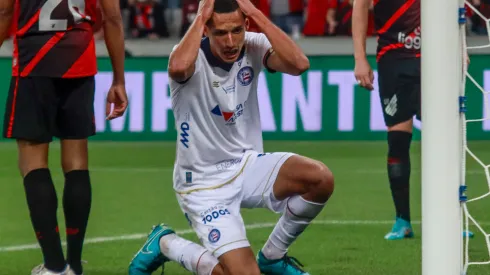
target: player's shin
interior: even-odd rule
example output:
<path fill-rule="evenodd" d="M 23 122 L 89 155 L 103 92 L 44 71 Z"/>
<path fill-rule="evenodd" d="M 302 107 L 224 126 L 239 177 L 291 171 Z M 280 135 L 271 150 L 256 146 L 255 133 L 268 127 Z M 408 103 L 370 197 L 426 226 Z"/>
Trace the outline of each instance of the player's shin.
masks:
<path fill-rule="evenodd" d="M 396 217 L 404 220 L 410 223 L 410 203 L 409 184 L 411 167 L 409 150 L 412 138 L 412 134 L 407 132 L 399 131 L 390 131 L 388 134 L 388 143 L 389 145 L 387 167 L 391 190 L 396 210 Z"/>
<path fill-rule="evenodd" d="M 174 234 L 170 234 L 162 237 L 160 240 L 160 247 L 162 254 L 171 260 L 180 264 L 189 271 L 199 275 L 217 275 L 221 272 L 213 272 L 219 263 L 217 258 L 216 258 L 208 251 L 203 247 L 197 244 L 182 238 Z"/>
<path fill-rule="evenodd" d="M 306 200 L 300 196 L 295 196 L 288 199 L 287 206 L 284 213 L 275 227 L 268 240 L 261 251 L 268 260 L 273 260 L 282 258 L 287 252 L 288 248 L 307 227 L 311 222 L 322 210 L 325 204 L 323 203 L 317 203 Z"/>
<path fill-rule="evenodd" d="M 67 262 L 76 274 L 82 274 L 83 272 L 81 261 L 83 245 L 91 207 L 92 196 L 89 172 L 86 170 L 74 170 L 65 174 L 65 183 L 63 199 L 63 204 L 66 223 L 67 241 Z"/>
<path fill-rule="evenodd" d="M 60 272 L 64 270 L 66 265 L 61 244 L 57 220 L 57 214 L 58 200 L 49 169 L 43 168 L 28 172 L 24 179 L 25 192 L 31 219 L 35 232 L 43 253 L 45 267 L 51 271 Z"/>

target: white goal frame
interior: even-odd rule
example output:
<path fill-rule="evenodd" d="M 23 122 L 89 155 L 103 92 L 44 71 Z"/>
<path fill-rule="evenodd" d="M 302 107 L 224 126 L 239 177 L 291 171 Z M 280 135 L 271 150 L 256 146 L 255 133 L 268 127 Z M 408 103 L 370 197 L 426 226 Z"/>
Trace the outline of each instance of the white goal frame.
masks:
<path fill-rule="evenodd" d="M 463 150 L 462 145 L 462 119 L 460 118 L 459 99 L 463 74 L 462 47 L 458 15 L 461 4 L 459 0 L 421 0 L 421 35 L 422 39 L 421 59 L 422 143 L 422 275 L 429 275 L 443 274 L 448 275 L 461 275 L 463 266 L 462 261 L 463 238 L 462 233 L 462 218 L 459 197 L 459 189 L 462 178 L 461 163 Z"/>

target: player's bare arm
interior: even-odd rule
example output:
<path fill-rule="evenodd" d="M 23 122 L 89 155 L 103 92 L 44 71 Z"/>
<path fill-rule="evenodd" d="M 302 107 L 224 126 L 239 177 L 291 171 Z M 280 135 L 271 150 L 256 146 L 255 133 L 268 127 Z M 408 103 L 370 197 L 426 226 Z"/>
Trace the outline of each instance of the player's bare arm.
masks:
<path fill-rule="evenodd" d="M 368 21 L 368 14 L 370 5 L 372 0 L 355 0 L 353 5 L 352 28 L 353 43 L 354 47 L 355 67 L 355 76 L 361 86 L 369 90 L 373 90 L 373 86 L 374 76 L 372 69 L 369 64 L 366 57 L 366 41 Z"/>
<path fill-rule="evenodd" d="M 14 0 L 3 0 L 1 1 L 0 2 L 0 47 L 8 36 L 11 23 L 14 11 Z"/>
<path fill-rule="evenodd" d="M 189 79 L 194 74 L 196 61 L 198 56 L 200 45 L 206 23 L 211 17 L 213 13 L 214 4 L 214 0 L 202 0 L 199 4 L 198 12 L 194 21 L 179 44 L 177 46 L 170 56 L 168 70 L 170 76 L 174 81 L 183 82 Z"/>
<path fill-rule="evenodd" d="M 238 4 L 245 15 L 253 19 L 271 43 L 274 53 L 268 58 L 266 66 L 270 69 L 292 75 L 299 75 L 309 69 L 310 64 L 308 59 L 301 49 L 290 37 L 274 24 L 259 10 L 248 0 L 237 0 Z"/>
<path fill-rule="evenodd" d="M 103 17 L 104 38 L 110 56 L 114 74 L 112 87 L 110 89 L 107 97 L 106 112 L 107 119 L 111 120 L 118 117 L 122 116 L 127 108 L 128 102 L 125 86 L 124 66 L 125 56 L 123 23 L 119 5 L 119 1 L 107 0 L 101 0 L 100 3 L 102 9 Z M 111 105 L 114 104 L 114 107 L 111 113 Z"/>

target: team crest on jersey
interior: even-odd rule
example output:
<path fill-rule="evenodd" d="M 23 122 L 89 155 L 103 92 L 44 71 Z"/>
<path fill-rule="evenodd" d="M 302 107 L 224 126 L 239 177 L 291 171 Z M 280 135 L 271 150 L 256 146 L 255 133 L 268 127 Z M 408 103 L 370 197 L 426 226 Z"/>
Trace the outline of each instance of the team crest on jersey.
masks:
<path fill-rule="evenodd" d="M 252 67 L 248 66 L 247 66 L 240 69 L 237 75 L 237 79 L 239 83 L 243 86 L 248 86 L 253 81 L 254 77 L 254 72 Z"/>
<path fill-rule="evenodd" d="M 226 125 L 234 125 L 239 117 L 242 116 L 244 108 L 243 104 L 238 104 L 235 108 L 235 110 L 229 112 L 225 111 L 222 110 L 219 105 L 216 105 L 211 111 L 211 113 L 217 116 L 223 117 L 223 118 L 226 123 Z"/>

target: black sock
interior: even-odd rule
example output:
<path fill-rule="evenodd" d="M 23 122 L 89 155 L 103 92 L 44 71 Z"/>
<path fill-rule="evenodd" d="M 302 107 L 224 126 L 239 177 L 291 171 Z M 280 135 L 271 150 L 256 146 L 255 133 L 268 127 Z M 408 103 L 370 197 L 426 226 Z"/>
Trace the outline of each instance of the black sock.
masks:
<path fill-rule="evenodd" d="M 67 243 L 67 262 L 76 274 L 83 274 L 83 269 L 81 263 L 82 252 L 85 235 L 91 207 L 91 186 L 89 172 L 86 170 L 76 170 L 65 173 L 65 183 L 63 200 L 63 204 L 66 223 Z"/>
<path fill-rule="evenodd" d="M 390 131 L 388 134 L 388 141 L 389 147 L 387 165 L 389 180 L 396 211 L 396 217 L 410 222 L 411 219 L 410 214 L 410 189 L 409 185 L 411 168 L 409 151 L 412 138 L 412 134 L 407 132 L 397 131 Z"/>
<path fill-rule="evenodd" d="M 44 263 L 46 268 L 55 272 L 60 272 L 64 270 L 66 265 L 61 244 L 57 219 L 57 212 L 58 202 L 56 193 L 49 169 L 44 168 L 31 171 L 24 178 L 24 185 L 28 207 L 30 212 L 31 221 L 44 257 Z"/>

